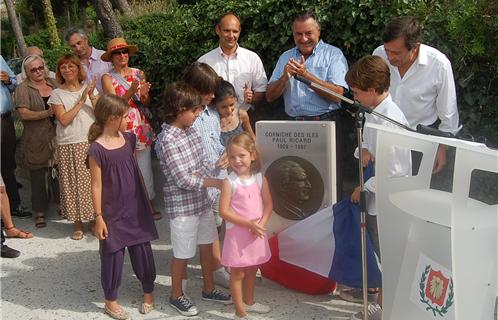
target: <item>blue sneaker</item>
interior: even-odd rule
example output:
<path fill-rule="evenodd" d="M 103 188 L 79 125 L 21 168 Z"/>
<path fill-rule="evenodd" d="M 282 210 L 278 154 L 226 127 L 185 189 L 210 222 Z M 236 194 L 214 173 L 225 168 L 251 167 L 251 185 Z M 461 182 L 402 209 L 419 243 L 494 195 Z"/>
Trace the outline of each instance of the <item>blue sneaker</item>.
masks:
<path fill-rule="evenodd" d="M 232 304 L 231 295 L 215 288 L 211 293 L 206 293 L 202 290 L 202 300 L 215 302 L 227 305 Z"/>
<path fill-rule="evenodd" d="M 169 301 L 170 306 L 177 310 L 178 312 L 184 316 L 194 316 L 196 315 L 200 312 L 197 308 L 188 297 L 183 294 L 176 299 L 174 301 L 170 296 Z"/>

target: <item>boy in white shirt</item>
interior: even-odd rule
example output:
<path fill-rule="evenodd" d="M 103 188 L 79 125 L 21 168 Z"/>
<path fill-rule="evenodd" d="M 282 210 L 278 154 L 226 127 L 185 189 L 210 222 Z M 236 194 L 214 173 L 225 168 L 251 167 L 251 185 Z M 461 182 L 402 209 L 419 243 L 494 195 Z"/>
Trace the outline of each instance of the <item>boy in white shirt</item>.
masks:
<path fill-rule="evenodd" d="M 408 122 L 400 108 L 394 103 L 389 93 L 390 77 L 389 67 L 382 58 L 375 56 L 367 56 L 355 62 L 346 75 L 346 81 L 350 88 L 356 101 L 368 108 L 374 109 L 377 113 L 382 114 L 396 121 L 408 126 Z M 380 249 L 375 208 L 375 176 L 368 179 L 364 185 L 367 195 L 367 207 L 366 228 L 372 240 L 374 250 L 380 260 Z M 409 176 L 411 172 L 411 154 L 409 149 L 394 147 L 390 147 L 389 177 Z M 362 155 L 362 166 L 366 167 L 369 161 L 375 162 L 376 148 L 376 130 L 366 127 L 363 132 Z M 373 123 L 396 128 L 395 125 L 373 114 L 366 113 L 365 118 L 365 124 Z M 382 310 L 379 304 L 371 304 L 368 308 L 368 319 L 382 319 Z M 358 203 L 360 199 L 360 187 L 357 186 L 351 196 L 352 202 Z M 363 319 L 363 311 L 353 315 L 350 319 Z M 379 294 L 379 302 L 381 302 L 381 294 Z"/>

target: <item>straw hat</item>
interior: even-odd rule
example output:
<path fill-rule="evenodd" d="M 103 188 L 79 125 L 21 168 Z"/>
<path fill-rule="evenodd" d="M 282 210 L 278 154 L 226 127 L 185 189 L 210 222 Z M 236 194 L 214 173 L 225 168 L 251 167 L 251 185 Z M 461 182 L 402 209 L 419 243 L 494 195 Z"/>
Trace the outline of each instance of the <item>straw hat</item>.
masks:
<path fill-rule="evenodd" d="M 137 46 L 133 45 L 128 45 L 124 38 L 114 38 L 109 41 L 107 45 L 107 50 L 101 57 L 102 60 L 108 62 L 111 60 L 112 52 L 123 49 L 125 48 L 129 50 L 129 54 L 130 56 L 136 53 L 138 49 Z"/>

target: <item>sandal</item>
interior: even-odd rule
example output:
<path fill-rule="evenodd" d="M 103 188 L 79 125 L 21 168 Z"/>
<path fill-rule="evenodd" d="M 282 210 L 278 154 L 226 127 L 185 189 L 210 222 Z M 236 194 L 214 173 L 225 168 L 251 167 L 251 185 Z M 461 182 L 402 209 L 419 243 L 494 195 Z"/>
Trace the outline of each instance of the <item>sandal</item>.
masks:
<path fill-rule="evenodd" d="M 82 240 L 84 236 L 84 232 L 81 230 L 75 230 L 71 236 L 71 239 L 76 240 Z"/>
<path fill-rule="evenodd" d="M 30 232 L 20 229 L 16 228 L 15 225 L 12 225 L 12 226 L 8 228 L 7 227 L 3 228 L 5 229 L 6 237 L 9 238 L 15 238 L 26 239 L 33 238 L 33 234 Z M 14 231 L 14 232 L 9 234 L 9 231 Z"/>
<path fill-rule="evenodd" d="M 146 302 L 142 303 L 139 309 L 139 312 L 142 314 L 147 314 L 151 312 L 154 308 L 154 304 L 152 303 L 153 304 L 145 303 Z"/>
<path fill-rule="evenodd" d="M 159 220 L 163 217 L 162 216 L 161 212 L 157 211 L 152 214 L 154 220 Z"/>
<path fill-rule="evenodd" d="M 112 318 L 115 319 L 121 320 L 125 320 L 129 319 L 129 316 L 127 312 L 121 307 L 120 307 L 119 311 L 113 311 L 106 306 L 105 305 L 104 312 Z"/>
<path fill-rule="evenodd" d="M 37 215 L 35 218 L 35 227 L 38 228 L 42 228 L 46 227 L 45 217 L 42 213 L 41 215 Z"/>

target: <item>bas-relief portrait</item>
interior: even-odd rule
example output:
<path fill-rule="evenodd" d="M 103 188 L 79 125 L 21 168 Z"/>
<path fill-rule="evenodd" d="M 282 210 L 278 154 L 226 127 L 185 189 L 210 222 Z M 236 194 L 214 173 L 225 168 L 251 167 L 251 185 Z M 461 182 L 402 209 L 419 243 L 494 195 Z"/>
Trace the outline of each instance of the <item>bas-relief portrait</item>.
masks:
<path fill-rule="evenodd" d="M 320 207 L 323 200 L 324 192 L 324 183 L 318 171 L 313 164 L 303 158 L 292 156 L 286 156 L 276 160 L 267 168 L 266 175 L 269 182 L 273 200 L 274 211 L 280 216 L 286 219 L 295 220 L 301 220 L 315 213 Z"/>

